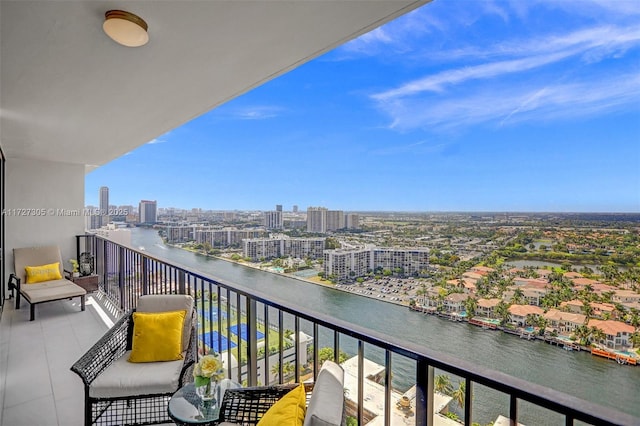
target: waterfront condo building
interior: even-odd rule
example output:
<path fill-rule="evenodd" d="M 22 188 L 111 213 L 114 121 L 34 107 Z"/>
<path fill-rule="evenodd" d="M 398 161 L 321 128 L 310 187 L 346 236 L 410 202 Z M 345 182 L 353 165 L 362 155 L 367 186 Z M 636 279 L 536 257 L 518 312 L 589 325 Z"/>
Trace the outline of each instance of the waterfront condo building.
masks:
<path fill-rule="evenodd" d="M 348 250 L 338 249 L 324 251 L 324 271 L 326 276 L 333 276 L 340 280 L 348 278 L 353 278 L 365 275 L 369 272 L 378 269 L 387 269 L 405 275 L 418 275 L 428 267 L 428 249 L 367 248 L 365 249 Z"/>
<path fill-rule="evenodd" d="M 325 244 L 325 238 L 292 238 L 285 236 L 274 238 L 260 238 L 246 239 L 242 241 L 243 247 L 243 256 L 254 261 L 262 259 L 270 259 L 280 257 L 288 257 L 304 259 L 306 258 L 317 259 L 322 257 Z"/>
<path fill-rule="evenodd" d="M 251 239 L 264 237 L 267 235 L 267 231 L 256 229 L 248 229 L 226 228 L 219 229 L 207 228 L 199 228 L 194 230 L 194 239 L 196 243 L 203 244 L 207 243 L 214 247 L 219 247 L 223 248 L 230 247 L 241 247 L 243 239 Z"/>

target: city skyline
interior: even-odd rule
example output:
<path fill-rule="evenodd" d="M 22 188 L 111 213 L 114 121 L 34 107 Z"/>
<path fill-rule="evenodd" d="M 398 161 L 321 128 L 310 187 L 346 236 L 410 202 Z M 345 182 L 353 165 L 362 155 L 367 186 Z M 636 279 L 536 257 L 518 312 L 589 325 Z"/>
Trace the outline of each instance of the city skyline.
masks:
<path fill-rule="evenodd" d="M 349 211 L 640 212 L 640 6 L 635 2 L 434 2 L 350 42 L 199 117 L 86 175 L 85 204 L 98 204 L 98 187 L 109 186 L 112 205 L 134 204 L 143 199 L 158 200 L 158 207 L 197 208 L 208 210 L 273 210 L 275 204 L 324 207 Z"/>

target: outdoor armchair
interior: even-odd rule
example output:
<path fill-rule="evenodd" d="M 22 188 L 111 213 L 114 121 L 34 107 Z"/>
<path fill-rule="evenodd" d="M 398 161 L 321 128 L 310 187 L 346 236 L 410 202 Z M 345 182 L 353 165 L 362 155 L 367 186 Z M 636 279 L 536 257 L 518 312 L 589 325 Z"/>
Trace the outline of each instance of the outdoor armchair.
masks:
<path fill-rule="evenodd" d="M 303 383 L 307 394 L 307 407 L 304 419 L 304 426 L 340 426 L 345 424 L 344 373 L 342 367 L 331 361 L 325 361 L 314 383 Z M 221 405 L 220 416 L 221 426 L 243 426 L 256 425 L 269 409 L 291 391 L 297 388 L 300 384 L 285 384 L 281 385 L 233 389 L 226 390 Z"/>
<path fill-rule="evenodd" d="M 65 273 L 59 248 L 55 246 L 46 246 L 42 247 L 13 248 L 15 273 L 10 274 L 9 283 L 9 290 L 16 290 L 16 297 L 15 307 L 19 310 L 22 296 L 30 305 L 30 321 L 35 320 L 35 306 L 41 303 L 77 297 L 81 299 L 81 310 L 85 311 L 85 304 L 86 290 L 64 277 Z"/>
<path fill-rule="evenodd" d="M 139 298 L 136 310 L 126 314 L 85 354 L 70 369 L 80 376 L 84 384 L 85 391 L 84 424 L 88 426 L 93 424 L 116 425 L 143 425 L 165 423 L 171 423 L 167 410 L 168 401 L 172 394 L 192 379 L 192 371 L 196 356 L 196 320 L 193 297 L 186 295 L 146 295 Z M 157 329 L 168 335 L 154 338 L 150 341 L 157 346 L 141 354 L 139 350 L 144 334 L 140 333 L 140 328 L 149 318 L 154 319 L 159 317 L 171 319 L 185 311 L 181 335 L 176 337 L 171 328 L 162 323 Z M 165 352 L 165 341 L 179 339 L 178 348 L 180 359 L 161 361 L 150 360 L 144 357 L 154 357 Z M 135 313 L 140 314 L 165 314 L 141 316 Z M 135 362 L 129 361 L 135 358 Z"/>

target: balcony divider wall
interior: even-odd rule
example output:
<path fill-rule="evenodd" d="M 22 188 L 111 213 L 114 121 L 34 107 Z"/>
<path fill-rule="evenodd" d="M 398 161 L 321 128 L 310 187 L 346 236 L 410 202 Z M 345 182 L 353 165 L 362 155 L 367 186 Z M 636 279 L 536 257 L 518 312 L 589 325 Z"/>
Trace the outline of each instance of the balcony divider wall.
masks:
<path fill-rule="evenodd" d="M 248 386 L 283 383 L 314 378 L 318 371 L 321 340 L 332 349 L 333 358 L 338 361 L 342 348 L 352 341 L 357 363 L 357 395 L 351 395 L 347 415 L 354 417 L 360 425 L 366 424 L 371 415 L 364 409 L 365 393 L 365 353 L 378 352 L 386 370 L 380 383 L 384 388 L 384 425 L 392 425 L 392 359 L 405 358 L 414 364 L 416 392 L 414 413 L 417 425 L 434 425 L 434 371 L 442 371 L 456 375 L 466 386 L 463 412 L 465 425 L 473 425 L 472 387 L 488 388 L 508 396 L 504 414 L 514 424 L 518 424 L 519 402 L 540 407 L 563 416 L 565 425 L 581 424 L 606 425 L 638 425 L 640 419 L 610 408 L 591 403 L 546 387 L 535 384 L 434 351 L 420 345 L 393 337 L 311 311 L 246 288 L 240 284 L 221 281 L 94 235 L 79 235 L 77 239 L 78 251 L 89 251 L 94 256 L 101 289 L 109 300 L 124 312 L 135 308 L 139 295 L 176 293 L 192 295 L 197 300 L 199 354 L 212 350 L 223 354 L 229 378 Z"/>

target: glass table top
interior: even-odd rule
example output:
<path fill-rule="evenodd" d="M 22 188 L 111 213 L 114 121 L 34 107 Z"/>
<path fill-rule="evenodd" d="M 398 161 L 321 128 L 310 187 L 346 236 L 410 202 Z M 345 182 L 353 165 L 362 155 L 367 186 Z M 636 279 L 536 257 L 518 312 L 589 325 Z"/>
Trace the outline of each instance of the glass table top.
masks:
<path fill-rule="evenodd" d="M 188 383 L 177 391 L 171 398 L 168 405 L 168 412 L 171 418 L 180 423 L 197 425 L 200 424 L 208 424 L 219 419 L 220 407 L 224 393 L 228 389 L 233 389 L 241 387 L 240 384 L 228 379 L 221 380 L 215 390 L 215 398 L 204 402 L 196 393 L 194 383 Z"/>

